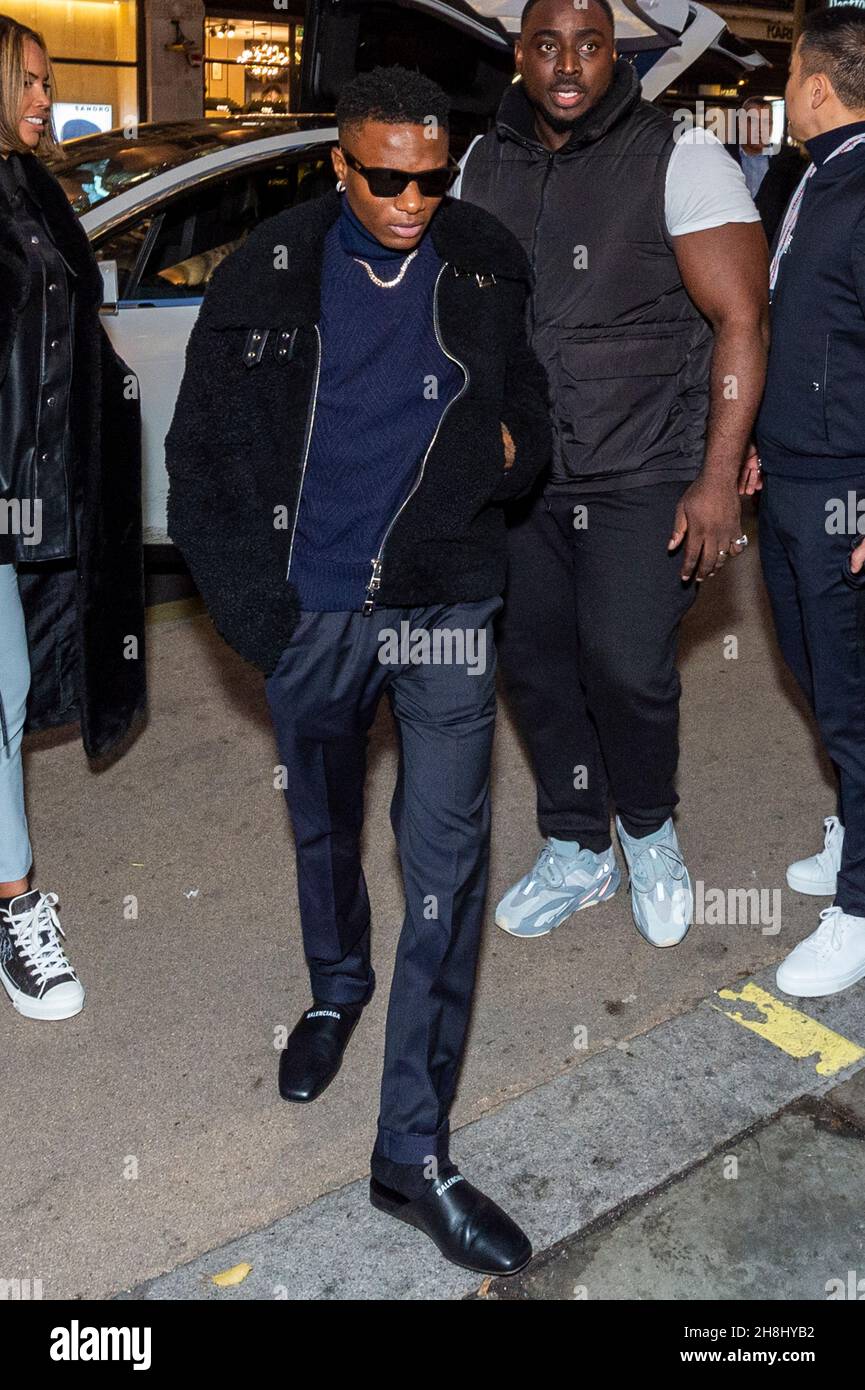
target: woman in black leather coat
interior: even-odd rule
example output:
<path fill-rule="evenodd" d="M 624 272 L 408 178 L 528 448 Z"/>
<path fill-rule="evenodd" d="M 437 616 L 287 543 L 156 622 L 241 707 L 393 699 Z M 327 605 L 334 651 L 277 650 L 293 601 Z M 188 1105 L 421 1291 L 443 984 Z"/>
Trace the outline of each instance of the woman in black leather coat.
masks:
<path fill-rule="evenodd" d="M 71 1017 L 83 1008 L 84 990 L 61 945 L 56 894 L 30 888 L 31 849 L 24 804 L 21 746 L 25 726 L 35 729 L 77 720 L 88 756 L 105 755 L 119 742 L 145 704 L 140 499 L 140 456 L 137 381 L 112 351 L 99 320 L 101 277 L 85 235 L 61 189 L 39 158 L 52 151 L 50 62 L 41 36 L 0 14 L 0 982 L 19 1013 L 39 1020 Z"/>

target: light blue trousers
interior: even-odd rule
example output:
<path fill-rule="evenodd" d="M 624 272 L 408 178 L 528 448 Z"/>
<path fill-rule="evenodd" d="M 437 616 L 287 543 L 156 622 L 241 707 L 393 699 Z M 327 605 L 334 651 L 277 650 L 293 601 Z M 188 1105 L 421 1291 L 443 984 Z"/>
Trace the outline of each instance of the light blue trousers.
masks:
<path fill-rule="evenodd" d="M 25 810 L 21 749 L 30 677 L 30 670 L 24 618 L 15 567 L 10 564 L 0 564 L 0 882 L 11 882 L 24 878 L 30 869 L 32 856 Z"/>

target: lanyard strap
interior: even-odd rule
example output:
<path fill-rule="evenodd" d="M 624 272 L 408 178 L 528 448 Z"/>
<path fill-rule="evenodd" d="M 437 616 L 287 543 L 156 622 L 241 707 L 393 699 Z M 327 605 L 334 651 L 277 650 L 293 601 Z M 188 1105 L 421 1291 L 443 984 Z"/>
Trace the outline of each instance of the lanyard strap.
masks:
<path fill-rule="evenodd" d="M 770 268 L 770 291 L 774 291 L 780 268 L 781 260 L 788 250 L 795 230 L 808 182 L 817 170 L 813 163 L 804 174 L 791 200 L 784 219 Z M 848 139 L 830 154 L 824 163 L 846 152 L 865 141 L 865 131 Z"/>

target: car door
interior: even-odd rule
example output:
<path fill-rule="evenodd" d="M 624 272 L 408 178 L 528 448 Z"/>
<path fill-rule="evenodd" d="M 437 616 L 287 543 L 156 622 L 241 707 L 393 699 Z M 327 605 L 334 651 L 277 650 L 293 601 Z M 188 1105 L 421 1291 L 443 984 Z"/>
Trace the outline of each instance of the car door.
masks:
<path fill-rule="evenodd" d="M 184 366 L 186 346 L 207 286 L 219 263 L 241 244 L 252 227 L 278 211 L 333 185 L 326 146 L 299 156 L 284 154 L 259 165 L 248 166 L 187 190 L 175 197 L 167 196 L 93 244 L 98 261 L 117 263 L 117 304 L 104 307 L 103 321 L 114 348 L 138 377 L 142 411 L 143 517 L 146 546 L 160 545 L 167 540 L 166 515 L 168 484 L 164 458 L 164 440 L 171 422 Z"/>

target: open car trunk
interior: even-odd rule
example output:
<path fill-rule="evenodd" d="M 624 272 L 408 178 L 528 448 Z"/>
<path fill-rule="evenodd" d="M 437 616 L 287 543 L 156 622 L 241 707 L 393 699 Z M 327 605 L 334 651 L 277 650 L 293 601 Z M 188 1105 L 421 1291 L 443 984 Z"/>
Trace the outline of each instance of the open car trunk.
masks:
<path fill-rule="evenodd" d="M 301 65 L 301 101 L 303 111 L 333 111 L 340 91 L 357 73 L 395 64 L 424 73 L 445 89 L 452 101 L 452 131 L 455 154 L 469 137 L 486 127 L 514 73 L 512 39 L 496 19 L 483 16 L 462 0 L 308 0 Z"/>

